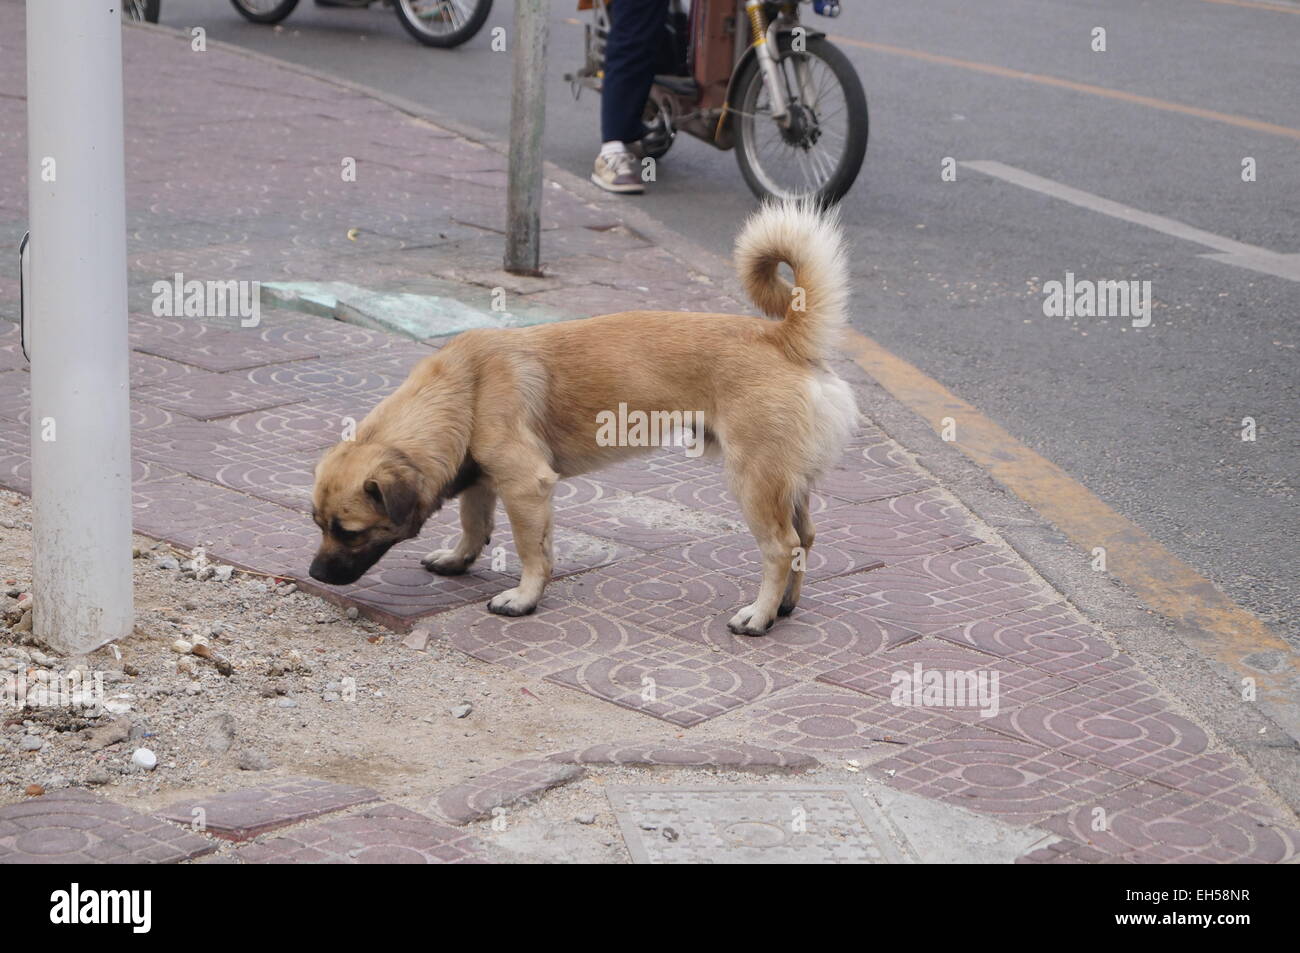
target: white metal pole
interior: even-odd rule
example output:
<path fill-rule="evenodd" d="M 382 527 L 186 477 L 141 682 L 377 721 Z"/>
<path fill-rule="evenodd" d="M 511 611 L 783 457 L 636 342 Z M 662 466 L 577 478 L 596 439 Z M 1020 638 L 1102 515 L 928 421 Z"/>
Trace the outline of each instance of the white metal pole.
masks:
<path fill-rule="evenodd" d="M 129 414 L 123 100 L 120 3 L 107 0 L 28 0 L 26 7 L 30 247 L 30 291 L 25 300 L 31 372 L 31 412 L 33 511 L 33 621 L 36 638 L 62 653 L 84 653 L 132 631 L 130 418 Z"/>

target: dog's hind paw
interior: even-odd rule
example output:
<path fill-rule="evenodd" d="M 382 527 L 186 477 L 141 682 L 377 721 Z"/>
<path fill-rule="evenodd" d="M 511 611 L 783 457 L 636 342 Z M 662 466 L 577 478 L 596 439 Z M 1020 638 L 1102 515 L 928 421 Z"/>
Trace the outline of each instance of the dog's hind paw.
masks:
<path fill-rule="evenodd" d="M 749 636 L 762 636 L 769 630 L 775 621 L 774 617 L 765 620 L 756 613 L 755 606 L 751 604 L 741 609 L 729 620 L 727 627 L 733 634 Z"/>
<path fill-rule="evenodd" d="M 421 559 L 421 565 L 428 571 L 443 576 L 459 575 L 465 573 L 474 560 L 462 557 L 456 554 L 454 550 L 441 549 L 432 552 Z"/>
<path fill-rule="evenodd" d="M 530 600 L 523 598 L 518 587 L 500 593 L 491 599 L 487 605 L 489 611 L 495 614 L 514 617 L 530 614 L 536 609 L 539 599 Z"/>

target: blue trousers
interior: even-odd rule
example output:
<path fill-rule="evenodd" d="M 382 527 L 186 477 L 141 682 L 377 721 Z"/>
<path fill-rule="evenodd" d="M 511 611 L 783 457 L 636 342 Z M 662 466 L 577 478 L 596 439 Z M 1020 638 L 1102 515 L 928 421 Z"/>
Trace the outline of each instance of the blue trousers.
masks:
<path fill-rule="evenodd" d="M 668 5 L 667 0 L 614 0 L 611 9 L 612 24 L 606 44 L 604 80 L 602 86 L 601 115 L 602 141 L 633 142 L 642 139 L 646 131 L 641 118 L 661 55 Z"/>

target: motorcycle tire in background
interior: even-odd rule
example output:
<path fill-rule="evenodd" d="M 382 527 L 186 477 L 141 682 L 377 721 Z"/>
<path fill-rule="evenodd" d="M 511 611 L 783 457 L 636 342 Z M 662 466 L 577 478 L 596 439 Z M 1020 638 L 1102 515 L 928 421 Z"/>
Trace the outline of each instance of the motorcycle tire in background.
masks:
<path fill-rule="evenodd" d="M 852 186 L 864 160 L 868 135 L 868 118 L 866 96 L 856 71 L 846 56 L 825 37 L 806 37 L 804 52 L 794 52 L 789 34 L 780 35 L 778 68 L 789 90 L 799 90 L 796 68 L 805 68 L 815 102 L 809 103 L 787 93 L 792 114 L 788 128 L 783 129 L 774 120 L 758 57 L 752 55 L 741 69 L 732 99 L 738 164 L 750 189 L 759 199 L 810 196 L 827 205 L 840 201 Z"/>
<path fill-rule="evenodd" d="M 123 19 L 134 22 L 142 22 L 157 23 L 159 18 L 161 0 L 123 0 L 122 13 Z"/>
<path fill-rule="evenodd" d="M 298 0 L 231 0 L 233 6 L 242 15 L 251 22 L 262 24 L 271 24 L 278 23 L 289 15 L 297 5 Z"/>
<path fill-rule="evenodd" d="M 450 48 L 461 45 L 479 32 L 491 12 L 492 0 L 392 0 L 397 16 L 410 35 L 424 45 L 440 48 Z"/>

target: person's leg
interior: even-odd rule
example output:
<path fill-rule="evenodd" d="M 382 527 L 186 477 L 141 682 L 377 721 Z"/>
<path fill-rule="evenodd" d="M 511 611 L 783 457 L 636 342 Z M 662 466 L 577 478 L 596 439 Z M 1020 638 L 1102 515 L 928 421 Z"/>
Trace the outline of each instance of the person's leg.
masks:
<path fill-rule="evenodd" d="M 642 116 L 662 46 L 668 6 L 667 0 L 614 0 L 611 13 L 612 23 L 605 50 L 605 72 L 602 86 L 601 115 L 602 141 L 631 143 L 641 139 L 645 133 Z"/>

